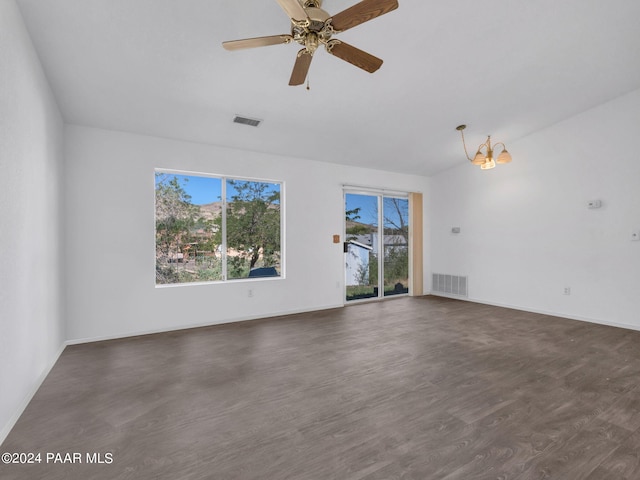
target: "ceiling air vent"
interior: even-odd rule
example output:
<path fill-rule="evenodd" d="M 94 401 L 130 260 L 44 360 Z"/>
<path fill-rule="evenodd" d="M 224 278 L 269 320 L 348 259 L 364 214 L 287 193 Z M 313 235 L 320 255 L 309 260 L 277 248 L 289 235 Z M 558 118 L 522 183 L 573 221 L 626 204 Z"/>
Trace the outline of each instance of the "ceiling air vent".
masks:
<path fill-rule="evenodd" d="M 254 119 L 249 118 L 236 115 L 233 121 L 235 123 L 236 123 L 257 127 L 261 124 L 262 120 Z"/>

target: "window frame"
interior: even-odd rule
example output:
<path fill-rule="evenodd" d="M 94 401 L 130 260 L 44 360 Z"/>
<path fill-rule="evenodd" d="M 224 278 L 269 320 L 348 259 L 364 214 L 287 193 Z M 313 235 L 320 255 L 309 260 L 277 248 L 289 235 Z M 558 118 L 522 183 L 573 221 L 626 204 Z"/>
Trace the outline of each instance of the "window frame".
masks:
<path fill-rule="evenodd" d="M 158 173 L 171 175 L 210 178 L 220 180 L 221 184 L 220 196 L 221 208 L 221 235 L 222 241 L 220 246 L 221 252 L 222 276 L 220 280 L 168 283 L 159 284 L 155 282 L 155 288 L 166 288 L 201 285 L 241 283 L 246 282 L 258 282 L 282 280 L 286 279 L 285 207 L 285 181 L 253 177 L 226 175 L 175 169 L 161 168 L 154 168 L 154 218 L 157 207 L 155 193 L 156 187 L 155 178 Z M 227 184 L 228 180 L 246 182 L 265 183 L 279 185 L 280 225 L 279 237 L 280 241 L 280 274 L 276 276 L 232 278 L 228 278 L 227 211 L 228 207 L 227 196 Z M 154 236 L 154 266 L 156 263 L 155 252 L 157 244 L 157 236 L 156 223 L 154 219 L 153 238 Z"/>

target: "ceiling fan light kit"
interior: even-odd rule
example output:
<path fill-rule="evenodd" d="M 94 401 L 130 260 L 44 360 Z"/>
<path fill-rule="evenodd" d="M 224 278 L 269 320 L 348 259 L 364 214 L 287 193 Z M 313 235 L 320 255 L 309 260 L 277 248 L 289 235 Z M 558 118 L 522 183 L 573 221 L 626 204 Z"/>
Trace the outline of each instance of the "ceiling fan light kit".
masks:
<path fill-rule="evenodd" d="M 503 164 L 510 163 L 512 160 L 511 154 L 507 150 L 505 145 L 501 141 L 492 145 L 490 135 L 488 136 L 486 141 L 479 146 L 475 155 L 472 159 L 468 154 L 464 137 L 464 130 L 467 125 L 459 125 L 456 130 L 460 131 L 462 139 L 464 151 L 467 158 L 473 165 L 479 166 L 483 170 L 495 168 L 496 164 Z M 494 150 L 496 146 L 501 146 L 503 151 L 494 159 Z"/>
<path fill-rule="evenodd" d="M 398 8 L 398 0 L 364 0 L 333 16 L 323 10 L 321 0 L 276 0 L 291 19 L 291 34 L 276 35 L 223 42 L 223 47 L 228 50 L 235 50 L 296 42 L 303 46 L 297 54 L 289 84 L 293 86 L 303 84 L 307 76 L 313 56 L 320 45 L 324 45 L 327 52 L 370 73 L 377 71 L 383 63 L 381 59 L 332 37 L 337 34 L 385 14 Z"/>

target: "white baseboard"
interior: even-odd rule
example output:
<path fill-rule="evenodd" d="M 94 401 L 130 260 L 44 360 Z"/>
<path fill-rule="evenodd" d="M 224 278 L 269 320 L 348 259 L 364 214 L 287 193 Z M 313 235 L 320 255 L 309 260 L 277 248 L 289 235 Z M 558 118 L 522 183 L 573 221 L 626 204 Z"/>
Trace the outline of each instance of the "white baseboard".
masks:
<path fill-rule="evenodd" d="M 490 302 L 473 298 L 462 297 L 453 295 L 450 295 L 439 293 L 429 293 L 425 295 L 437 296 L 475 303 L 494 306 L 528 312 L 568 319 L 603 325 L 632 330 L 640 331 L 640 326 L 636 325 L 622 323 L 593 318 L 548 311 L 529 307 L 525 307 L 495 302 Z"/>
<path fill-rule="evenodd" d="M 67 343 L 66 342 L 61 345 L 58 351 L 50 361 L 46 367 L 39 376 L 31 390 L 24 398 L 12 416 L 0 431 L 0 446 L 4 442 L 22 414 L 46 378 L 66 347 Z"/>
<path fill-rule="evenodd" d="M 225 319 L 219 322 L 190 324 L 167 328 L 152 329 L 111 335 L 84 338 L 68 340 L 65 345 L 73 345 L 120 339 L 124 338 L 161 333 L 213 326 L 268 318 L 304 313 L 309 313 L 338 308 L 343 308 L 345 304 L 336 304 L 317 307 L 310 309 L 297 309 L 278 312 L 273 312 L 266 315 L 262 314 Z"/>

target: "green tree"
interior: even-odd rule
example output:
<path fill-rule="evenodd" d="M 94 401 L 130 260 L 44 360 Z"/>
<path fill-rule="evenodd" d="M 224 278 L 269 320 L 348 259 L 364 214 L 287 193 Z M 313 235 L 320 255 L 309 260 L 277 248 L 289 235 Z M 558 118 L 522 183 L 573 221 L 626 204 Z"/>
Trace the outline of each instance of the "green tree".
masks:
<path fill-rule="evenodd" d="M 158 283 L 174 283 L 176 279 L 176 271 L 165 264 L 171 259 L 177 259 L 178 254 L 182 252 L 182 248 L 190 239 L 190 232 L 197 220 L 199 212 L 197 207 L 191 204 L 191 198 L 180 183 L 175 175 L 156 173 L 155 203 L 156 239 L 156 274 Z"/>
<path fill-rule="evenodd" d="M 361 209 L 360 207 L 353 208 L 355 209 L 345 211 L 345 218 L 348 222 L 349 220 L 354 221 L 358 220 L 361 218 L 359 214 L 359 213 Z"/>
<path fill-rule="evenodd" d="M 366 235 L 371 233 L 375 231 L 375 227 L 365 224 L 358 222 L 361 217 L 359 214 L 362 208 L 358 207 L 351 210 L 346 210 L 345 213 L 347 241 L 354 240 L 356 239 L 358 235 Z"/>
<path fill-rule="evenodd" d="M 392 197 L 385 197 L 384 202 L 384 225 L 385 243 L 384 270 L 385 284 L 392 286 L 397 282 L 405 283 L 408 278 L 409 211 L 408 200 Z"/>
<path fill-rule="evenodd" d="M 233 194 L 227 206 L 226 229 L 227 247 L 238 252 L 238 257 L 229 259 L 230 273 L 240 277 L 246 269 L 247 261 L 249 270 L 257 266 L 262 257 L 262 265 L 272 265 L 279 261 L 281 239 L 280 238 L 280 191 L 273 189 L 273 184 L 261 182 L 229 180 L 228 185 Z"/>

